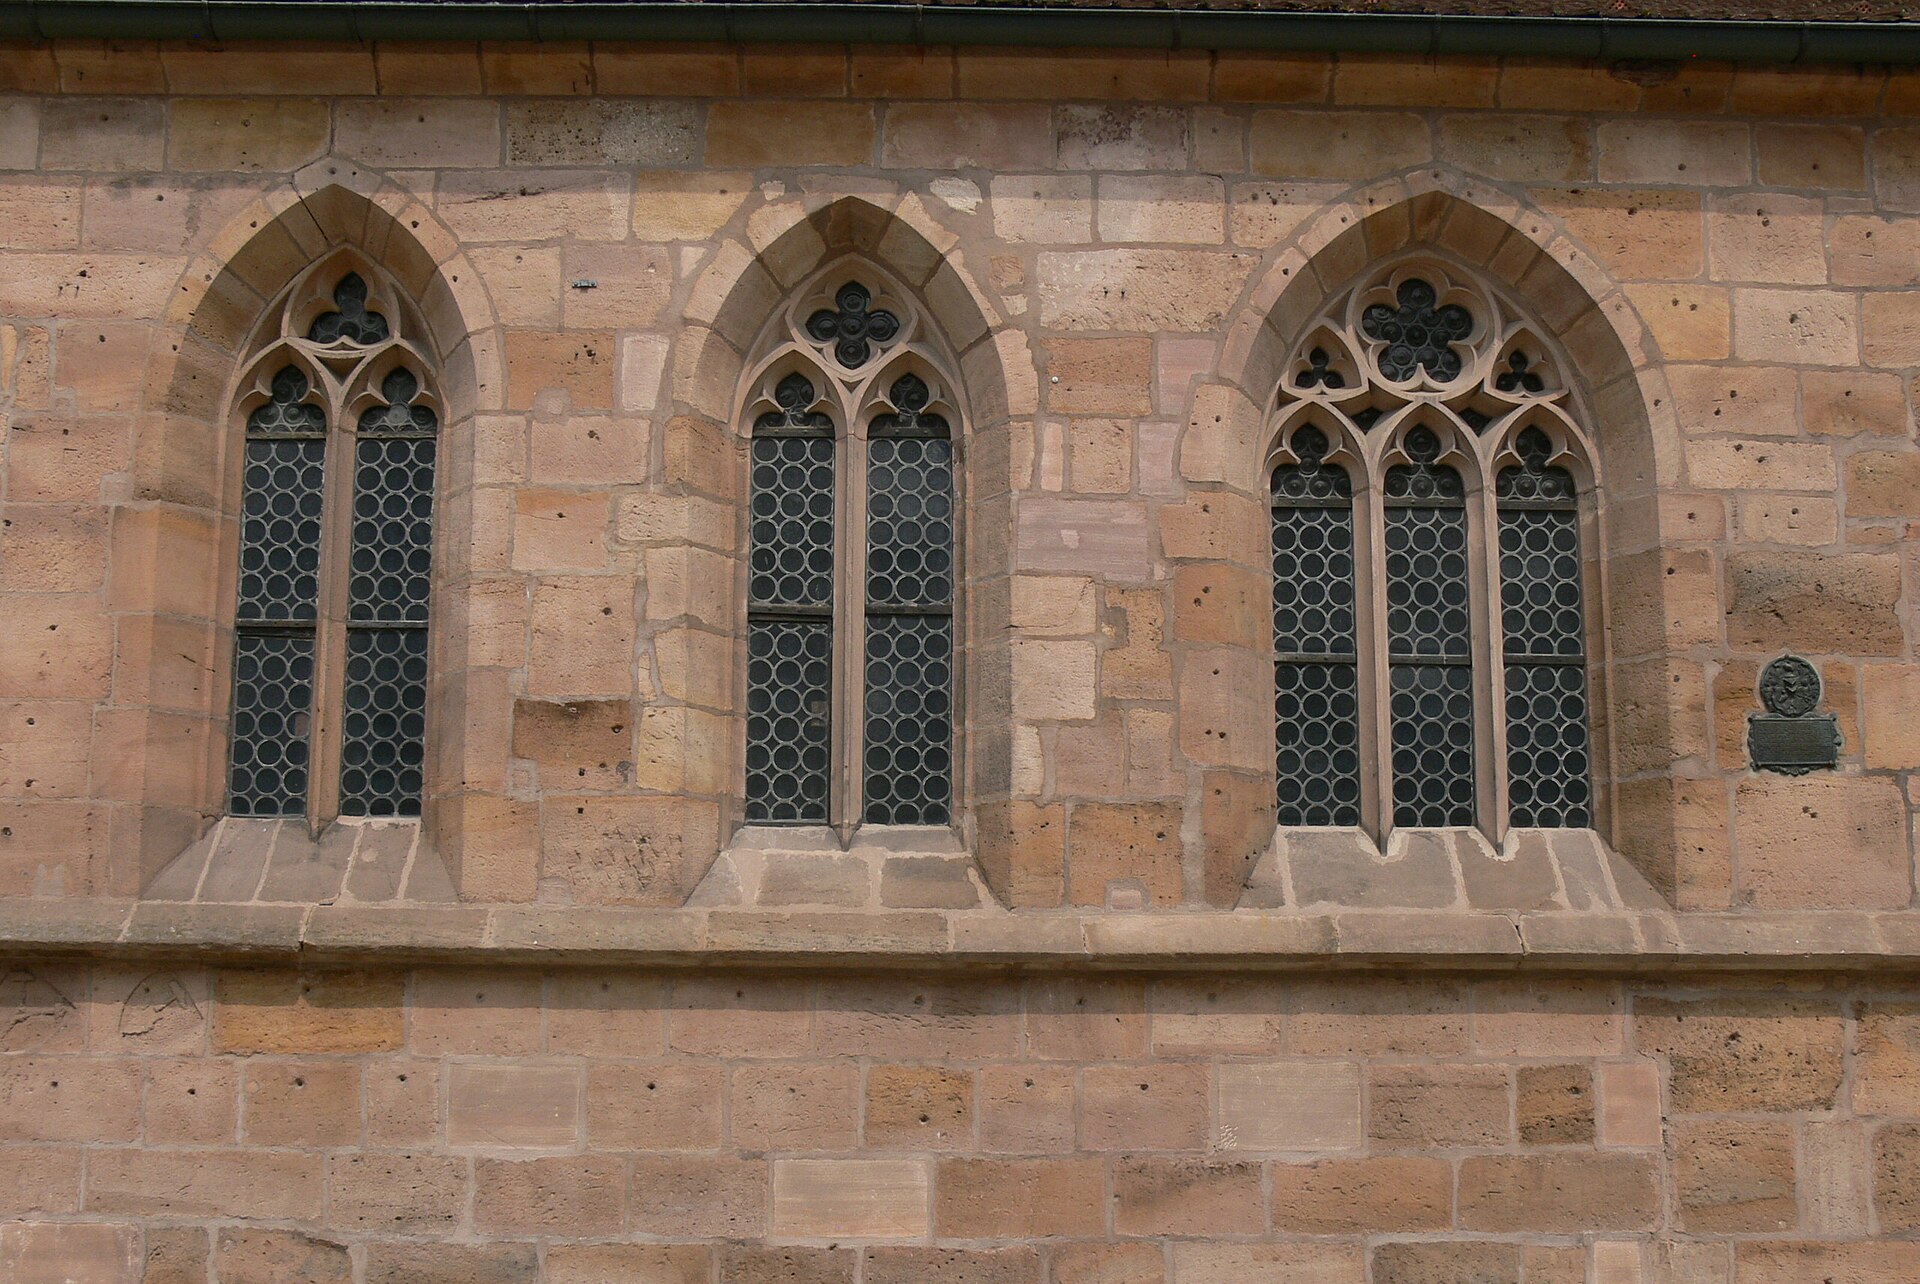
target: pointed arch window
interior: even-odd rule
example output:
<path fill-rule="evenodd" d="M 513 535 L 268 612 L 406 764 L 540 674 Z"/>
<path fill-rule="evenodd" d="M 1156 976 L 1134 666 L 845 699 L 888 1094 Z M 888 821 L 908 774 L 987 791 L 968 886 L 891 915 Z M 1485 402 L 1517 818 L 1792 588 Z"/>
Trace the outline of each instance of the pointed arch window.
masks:
<path fill-rule="evenodd" d="M 433 516 L 440 411 L 424 353 L 403 336 L 418 331 L 397 291 L 369 266 L 329 261 L 306 273 L 280 302 L 268 340 L 241 380 L 240 406 L 245 426 L 226 809 L 237 816 L 412 816 L 420 813 L 423 791 Z"/>
<path fill-rule="evenodd" d="M 955 414 L 948 365 L 910 300 L 880 277 L 838 271 L 807 291 L 775 322 L 772 354 L 761 362 L 751 440 L 745 819 L 758 824 L 948 824 L 953 797 L 956 543 Z"/>
<path fill-rule="evenodd" d="M 1587 591 L 1582 529 L 1591 518 L 1592 451 L 1555 348 L 1496 293 L 1475 283 L 1459 284 L 1441 263 L 1414 259 L 1376 270 L 1338 298 L 1293 353 L 1278 396 L 1270 481 L 1273 513 L 1277 800 L 1280 824 L 1390 827 L 1584 827 L 1594 824 Z M 1303 623 L 1333 620 L 1350 631 Z"/>

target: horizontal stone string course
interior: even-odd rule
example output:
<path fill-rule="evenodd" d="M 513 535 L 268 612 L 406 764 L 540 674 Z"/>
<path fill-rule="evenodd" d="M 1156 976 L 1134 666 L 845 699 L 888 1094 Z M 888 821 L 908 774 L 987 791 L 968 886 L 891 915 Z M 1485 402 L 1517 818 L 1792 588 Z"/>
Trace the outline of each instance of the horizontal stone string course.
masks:
<path fill-rule="evenodd" d="M 1584 1279 L 1590 1265 L 1631 1263 L 1630 1279 L 1790 1279 L 1804 1265 L 1893 1280 L 1920 1260 L 1911 1240 L 1867 1241 L 1868 1228 L 1911 1229 L 1920 1124 L 1920 1011 L 1907 990 L 1879 981 L 1760 987 L 1569 978 L 941 977 L 517 969 L 285 970 L 18 960 L 1 987 L 0 1167 L 12 1219 L 0 1224 L 0 1257 L 21 1280 L 54 1261 L 85 1281 L 234 1278 L 402 1280 L 438 1255 L 473 1279 L 918 1279 L 941 1263 L 989 1280 L 1302 1278 L 1350 1281 L 1446 1278 L 1464 1262 L 1506 1278 Z"/>

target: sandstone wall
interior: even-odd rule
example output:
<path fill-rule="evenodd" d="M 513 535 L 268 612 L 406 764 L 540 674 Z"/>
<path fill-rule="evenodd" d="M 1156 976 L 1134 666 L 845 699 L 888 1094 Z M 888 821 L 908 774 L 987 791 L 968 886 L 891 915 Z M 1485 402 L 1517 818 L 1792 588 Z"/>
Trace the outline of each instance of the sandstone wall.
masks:
<path fill-rule="evenodd" d="M 1706 978 L 1680 983 L 1435 976 L 989 978 L 426 970 L 410 973 L 183 969 L 126 963 L 20 965 L 3 982 L 0 1276 L 88 1284 L 355 1280 L 366 1284 L 888 1282 L 952 1279 L 981 1284 L 1458 1284 L 1466 1280 L 1562 1284 L 1900 1283 L 1920 1270 L 1920 1005 L 1911 984 L 1814 976 L 1790 985 Z"/>
<path fill-rule="evenodd" d="M 1318 301 L 1381 256 L 1422 247 L 1475 271 L 1556 331 L 1581 383 L 1605 463 L 1605 654 L 1595 662 L 1604 833 L 1679 907 L 1906 906 L 1913 893 L 1909 774 L 1920 762 L 1914 727 L 1914 374 L 1920 362 L 1920 77 L 1858 69 L 1604 68 L 1524 62 L 672 47 L 157 47 L 71 44 L 0 49 L 0 403 L 8 443 L 0 579 L 12 625 L 0 656 L 0 887 L 13 894 L 137 894 L 221 809 L 236 484 L 227 384 L 265 301 L 329 247 L 352 246 L 417 295 L 448 398 L 428 829 L 467 899 L 679 904 L 738 822 L 740 363 L 784 290 L 840 254 L 906 280 L 960 359 L 968 407 L 962 836 L 1006 904 L 1104 903 L 1115 849 L 1158 904 L 1229 904 L 1265 838 L 1271 779 L 1262 611 L 1262 425 L 1287 348 Z M 1786 649 L 1817 660 L 1846 740 L 1841 772 L 1797 781 L 1749 776 L 1742 743 L 1758 665 Z"/>

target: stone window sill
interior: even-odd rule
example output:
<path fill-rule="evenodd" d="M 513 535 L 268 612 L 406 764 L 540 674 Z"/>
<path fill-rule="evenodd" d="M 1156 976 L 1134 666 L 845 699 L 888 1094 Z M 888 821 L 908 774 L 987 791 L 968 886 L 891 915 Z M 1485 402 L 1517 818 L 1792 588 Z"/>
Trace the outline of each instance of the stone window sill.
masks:
<path fill-rule="evenodd" d="M 627 909 L 530 905 L 363 904 L 291 905 L 13 898 L 0 900 L 0 949 L 17 956 L 165 957 L 231 962 L 293 961 L 332 965 L 423 963 L 542 965 L 955 968 L 1003 967 L 1151 971 L 1245 971 L 1393 969 L 1612 973 L 1920 969 L 1920 911 L 1682 913 L 1654 910 L 1499 912 L 1446 910 L 1043 912 L 904 910 Z"/>

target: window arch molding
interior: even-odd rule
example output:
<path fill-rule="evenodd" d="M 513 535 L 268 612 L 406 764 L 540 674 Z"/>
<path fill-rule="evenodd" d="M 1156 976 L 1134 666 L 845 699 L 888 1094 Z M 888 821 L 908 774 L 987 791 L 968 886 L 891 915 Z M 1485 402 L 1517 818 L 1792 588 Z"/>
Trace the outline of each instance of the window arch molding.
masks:
<path fill-rule="evenodd" d="M 741 760 L 742 820 L 747 824 L 826 825 L 846 838 L 861 824 L 957 825 L 962 810 L 965 625 L 962 610 L 967 410 L 956 357 L 914 291 L 865 257 L 847 256 L 820 267 L 798 286 L 768 321 L 742 380 L 735 423 L 747 443 L 748 469 L 744 587 L 747 652 Z M 792 494 L 775 495 L 768 467 L 777 458 L 789 465 L 804 456 L 812 465 L 813 509 L 831 508 L 831 523 L 774 532 L 775 510 L 797 506 Z M 803 695 L 774 678 L 774 633 L 793 649 L 799 632 L 810 635 Z M 813 585 L 773 582 L 774 540 L 791 564 L 796 540 L 809 544 Z M 797 700 L 823 713 L 799 721 L 774 715 Z M 798 773 L 770 766 L 777 757 L 799 761 Z"/>
<path fill-rule="evenodd" d="M 442 447 L 448 416 L 427 320 L 389 273 L 356 249 L 340 246 L 301 270 L 261 316 L 228 397 L 232 449 L 225 490 L 238 498 L 239 518 L 226 540 L 223 617 L 233 630 L 226 695 L 225 811 L 234 815 L 302 817 L 315 827 L 339 815 L 418 816 L 428 795 L 432 600 L 436 578 L 433 531 L 441 514 Z"/>
<path fill-rule="evenodd" d="M 1472 824 L 1498 840 L 1510 826 L 1594 826 L 1602 771 L 1604 629 L 1599 455 L 1585 426 L 1593 421 L 1561 345 L 1512 298 L 1448 255 L 1428 250 L 1389 257 L 1333 293 L 1286 354 L 1271 405 L 1263 468 L 1272 498 L 1275 593 L 1276 803 L 1280 825 L 1359 825 L 1381 840 L 1393 828 Z M 1293 647 L 1315 604 L 1298 602 L 1302 541 L 1322 540 L 1284 492 L 1301 487 L 1302 468 L 1338 470 L 1351 497 L 1332 501 L 1351 524 L 1352 598 L 1340 618 L 1351 641 L 1344 652 Z M 1559 614 L 1549 619 L 1553 656 L 1530 656 L 1524 594 L 1576 596 L 1577 646 Z M 1528 702 L 1523 679 L 1547 683 L 1578 716 L 1549 727 L 1547 695 Z M 1560 549 L 1543 584 L 1525 580 L 1529 538 Z M 1341 744 L 1339 718 L 1351 709 L 1350 745 Z M 1352 664 L 1350 692 L 1333 666 Z"/>

